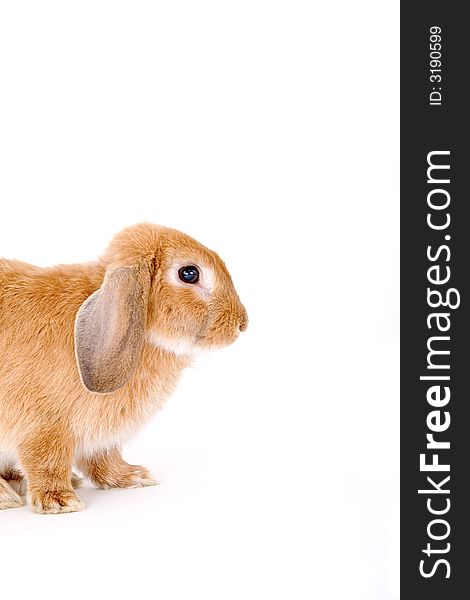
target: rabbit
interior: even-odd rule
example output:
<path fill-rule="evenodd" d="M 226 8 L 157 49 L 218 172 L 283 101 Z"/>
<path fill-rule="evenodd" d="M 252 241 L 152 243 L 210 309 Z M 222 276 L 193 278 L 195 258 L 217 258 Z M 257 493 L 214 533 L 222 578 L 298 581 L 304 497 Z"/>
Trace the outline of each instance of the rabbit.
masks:
<path fill-rule="evenodd" d="M 66 513 L 82 510 L 85 506 L 74 490 L 80 479 L 71 470 L 75 466 L 99 488 L 132 488 L 157 484 L 147 469 L 126 463 L 121 456 L 121 448 L 162 406 L 174 389 L 183 370 L 190 365 L 199 352 L 229 345 L 247 328 L 247 313 L 237 294 L 226 266 L 216 253 L 179 231 L 150 223 L 140 223 L 123 230 L 114 237 L 102 257 L 95 262 L 42 268 L 14 260 L 0 259 L 0 509 L 25 505 L 22 496 L 26 494 L 33 511 L 40 513 Z"/>

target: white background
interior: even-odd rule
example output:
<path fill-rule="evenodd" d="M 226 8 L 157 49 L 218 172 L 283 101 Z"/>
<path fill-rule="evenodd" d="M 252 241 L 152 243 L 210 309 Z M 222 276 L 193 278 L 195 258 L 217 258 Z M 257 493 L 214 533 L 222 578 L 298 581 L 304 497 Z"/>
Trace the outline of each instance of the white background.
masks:
<path fill-rule="evenodd" d="M 152 469 L 161 486 L 138 490 L 99 491 L 87 486 L 80 493 L 88 507 L 83 513 L 39 517 L 26 508 L 0 512 L 1 597 L 78 598 L 251 599 L 383 600 L 398 596 L 398 2 L 227 1 L 93 2 L 0 2 L 0 255 L 44 265 L 95 259 L 119 228 L 145 219 L 181 229 L 222 254 L 251 317 L 249 329 L 233 347 L 203 358 L 185 375 L 178 391 L 123 455 Z"/>

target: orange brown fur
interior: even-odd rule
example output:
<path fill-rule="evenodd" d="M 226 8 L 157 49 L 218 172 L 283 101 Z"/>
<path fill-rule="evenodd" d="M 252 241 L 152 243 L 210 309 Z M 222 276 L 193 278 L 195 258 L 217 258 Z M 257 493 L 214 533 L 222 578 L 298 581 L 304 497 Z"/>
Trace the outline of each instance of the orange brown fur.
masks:
<path fill-rule="evenodd" d="M 120 448 L 161 406 L 174 389 L 182 370 L 191 363 L 192 350 L 219 347 L 233 342 L 247 326 L 246 312 L 237 295 L 226 267 L 218 256 L 188 236 L 173 230 L 145 223 L 128 228 L 115 237 L 102 258 L 94 263 L 41 268 L 17 261 L 0 259 L 0 509 L 23 504 L 13 487 L 23 492 L 21 478 L 25 475 L 32 508 L 38 512 L 50 513 L 80 510 L 84 506 L 73 489 L 72 467 L 75 463 L 100 487 L 133 487 L 155 484 L 145 468 L 128 465 L 121 459 Z M 208 273 L 209 288 L 201 289 L 175 281 L 175 268 L 185 264 L 200 264 Z M 76 346 L 96 372 L 86 389 L 77 366 Z M 91 360 L 89 346 L 94 344 L 95 323 L 91 318 L 109 333 L 109 341 L 95 348 L 98 358 Z M 84 308 L 95 291 L 106 309 L 90 317 Z M 107 317 L 108 304 L 115 313 L 112 324 L 102 322 L 101 312 Z M 142 316 L 134 307 L 137 296 L 141 300 Z M 83 334 L 77 313 L 84 315 Z M 107 369 L 107 375 L 102 377 L 100 364 Z M 85 339 L 81 347 L 74 336 Z"/>

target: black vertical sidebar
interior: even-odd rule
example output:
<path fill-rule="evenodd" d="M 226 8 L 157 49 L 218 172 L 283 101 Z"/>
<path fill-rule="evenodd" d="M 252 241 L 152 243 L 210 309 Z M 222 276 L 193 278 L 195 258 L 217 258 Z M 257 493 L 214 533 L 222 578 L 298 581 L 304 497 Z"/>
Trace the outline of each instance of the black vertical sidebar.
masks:
<path fill-rule="evenodd" d="M 470 105 L 467 98 L 470 51 L 470 36 L 465 3 L 426 1 L 401 3 L 401 361 L 401 600 L 463 599 L 467 594 L 470 571 L 470 211 L 470 155 L 467 145 L 469 137 Z M 428 471 L 420 469 L 420 457 L 424 453 L 424 466 Z"/>

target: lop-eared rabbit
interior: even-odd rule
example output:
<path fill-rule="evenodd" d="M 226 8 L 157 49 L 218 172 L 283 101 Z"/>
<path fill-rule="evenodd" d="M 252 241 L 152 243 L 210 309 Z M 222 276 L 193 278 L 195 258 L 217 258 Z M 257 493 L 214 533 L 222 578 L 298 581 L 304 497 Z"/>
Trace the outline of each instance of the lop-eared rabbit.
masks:
<path fill-rule="evenodd" d="M 23 506 L 23 496 L 28 496 L 32 510 L 41 513 L 63 513 L 81 510 L 85 506 L 73 489 L 79 480 L 72 471 L 74 466 L 100 488 L 126 488 L 148 486 L 156 483 L 146 468 L 125 463 L 121 455 L 121 445 L 135 434 L 163 404 L 174 389 L 182 371 L 200 350 L 222 347 L 234 342 L 247 325 L 247 314 L 235 290 L 228 270 L 217 254 L 181 232 L 148 222 L 126 228 L 114 237 L 103 256 L 97 262 L 42 268 L 14 260 L 0 259 L 0 509 Z"/>

